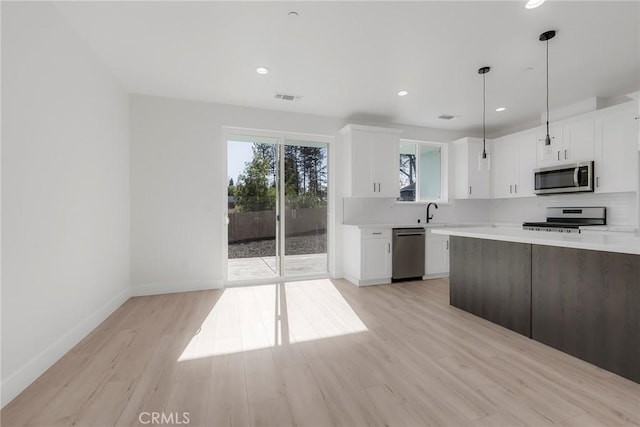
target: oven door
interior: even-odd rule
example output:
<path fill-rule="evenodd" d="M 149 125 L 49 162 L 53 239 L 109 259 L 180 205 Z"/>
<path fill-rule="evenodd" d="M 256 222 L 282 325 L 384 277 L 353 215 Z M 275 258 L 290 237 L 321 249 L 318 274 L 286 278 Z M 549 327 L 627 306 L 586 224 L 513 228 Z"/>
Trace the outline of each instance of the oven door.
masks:
<path fill-rule="evenodd" d="M 536 169 L 534 172 L 534 194 L 551 194 L 581 192 L 593 192 L 593 162 L 582 162 L 572 164 Z"/>

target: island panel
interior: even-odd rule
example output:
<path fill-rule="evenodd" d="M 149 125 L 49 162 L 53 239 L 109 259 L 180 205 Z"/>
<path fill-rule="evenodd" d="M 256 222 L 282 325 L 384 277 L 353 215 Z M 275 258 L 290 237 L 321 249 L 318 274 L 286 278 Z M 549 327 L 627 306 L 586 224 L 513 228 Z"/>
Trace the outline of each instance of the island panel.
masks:
<path fill-rule="evenodd" d="M 532 252 L 532 338 L 586 361 L 640 383 L 640 256 L 635 255 L 557 247 L 534 245 Z"/>
<path fill-rule="evenodd" d="M 450 247 L 450 304 L 454 306 L 529 337 L 531 336 L 531 245 L 527 244 L 451 236 Z"/>

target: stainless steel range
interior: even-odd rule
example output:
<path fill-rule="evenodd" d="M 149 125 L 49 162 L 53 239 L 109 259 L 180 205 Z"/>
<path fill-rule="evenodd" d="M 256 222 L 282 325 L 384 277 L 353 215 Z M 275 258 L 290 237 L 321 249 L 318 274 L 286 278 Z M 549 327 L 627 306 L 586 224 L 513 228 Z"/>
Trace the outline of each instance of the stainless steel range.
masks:
<path fill-rule="evenodd" d="M 587 226 L 602 225 L 606 225 L 606 207 L 550 207 L 546 209 L 546 222 L 527 222 L 523 223 L 523 228 L 527 230 L 572 233 L 580 233 L 580 227 Z"/>

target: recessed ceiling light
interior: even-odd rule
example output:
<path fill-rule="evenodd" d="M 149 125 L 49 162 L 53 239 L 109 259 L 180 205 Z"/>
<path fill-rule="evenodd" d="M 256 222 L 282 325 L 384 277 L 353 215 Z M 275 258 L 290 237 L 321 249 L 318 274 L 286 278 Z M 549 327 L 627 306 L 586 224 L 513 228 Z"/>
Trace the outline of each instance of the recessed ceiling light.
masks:
<path fill-rule="evenodd" d="M 256 70 L 256 71 L 258 74 L 265 75 L 269 73 L 269 70 L 265 67 L 258 67 Z"/>
<path fill-rule="evenodd" d="M 498 107 L 500 108 L 496 108 L 496 112 L 501 112 L 506 110 L 506 108 L 504 107 Z"/>
<path fill-rule="evenodd" d="M 539 7 L 541 5 L 546 1 L 544 0 L 528 0 L 525 6 L 527 9 L 531 9 Z"/>
<path fill-rule="evenodd" d="M 404 96 L 408 95 L 408 91 L 404 90 L 400 91 L 399 91 L 397 95 L 400 96 Z"/>

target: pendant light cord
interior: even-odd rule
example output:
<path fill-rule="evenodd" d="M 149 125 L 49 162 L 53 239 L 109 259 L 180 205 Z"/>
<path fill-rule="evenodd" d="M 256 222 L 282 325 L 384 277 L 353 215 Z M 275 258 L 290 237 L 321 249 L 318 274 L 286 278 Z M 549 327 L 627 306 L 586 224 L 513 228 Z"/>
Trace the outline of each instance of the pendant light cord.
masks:
<path fill-rule="evenodd" d="M 487 73 L 483 74 L 483 158 L 486 158 L 486 74 Z"/>
<path fill-rule="evenodd" d="M 546 99 L 547 118 L 546 120 L 547 134 L 547 138 L 549 138 L 549 41 L 547 38 L 546 43 Z"/>

